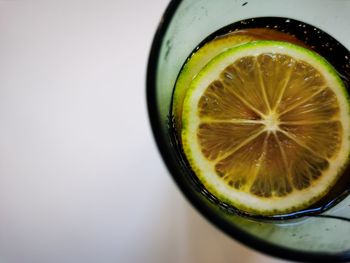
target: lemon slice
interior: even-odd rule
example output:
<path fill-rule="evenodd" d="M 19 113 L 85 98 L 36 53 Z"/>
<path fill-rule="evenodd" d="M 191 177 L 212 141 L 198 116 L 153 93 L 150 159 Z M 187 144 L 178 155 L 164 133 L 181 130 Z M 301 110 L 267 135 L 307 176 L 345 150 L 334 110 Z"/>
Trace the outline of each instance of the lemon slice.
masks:
<path fill-rule="evenodd" d="M 291 43 L 272 41 L 255 41 L 232 48 L 218 55 L 205 66 L 191 83 L 183 104 L 181 137 L 184 152 L 192 169 L 207 189 L 220 199 L 246 212 L 262 215 L 274 215 L 287 213 L 303 209 L 311 205 L 329 192 L 348 164 L 350 148 L 350 110 L 346 88 L 334 69 L 326 60 L 314 52 Z"/>

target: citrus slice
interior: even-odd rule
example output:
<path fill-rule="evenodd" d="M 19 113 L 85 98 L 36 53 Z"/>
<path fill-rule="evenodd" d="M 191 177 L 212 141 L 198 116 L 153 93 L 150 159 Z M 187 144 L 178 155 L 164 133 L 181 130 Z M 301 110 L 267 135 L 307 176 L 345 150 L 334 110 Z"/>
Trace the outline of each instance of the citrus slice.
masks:
<path fill-rule="evenodd" d="M 300 45 L 305 45 L 294 36 L 271 29 L 263 28 L 250 28 L 248 29 L 234 31 L 216 38 L 206 43 L 195 52 L 192 54 L 183 67 L 180 73 L 176 83 L 173 100 L 173 113 L 175 120 L 176 130 L 181 130 L 181 118 L 184 98 L 191 81 L 209 61 L 222 52 L 230 48 L 249 42 L 256 40 L 279 40 L 294 43 Z"/>
<path fill-rule="evenodd" d="M 264 215 L 273 215 L 289 213 L 306 208 L 328 193 L 348 164 L 350 148 L 350 112 L 348 96 L 345 86 L 335 70 L 326 60 L 314 52 L 302 47 L 290 43 L 273 41 L 256 41 L 241 45 L 226 51 L 217 56 L 203 68 L 192 82 L 184 100 L 182 118 L 182 144 L 184 152 L 192 169 L 207 189 L 221 200 L 249 213 Z"/>

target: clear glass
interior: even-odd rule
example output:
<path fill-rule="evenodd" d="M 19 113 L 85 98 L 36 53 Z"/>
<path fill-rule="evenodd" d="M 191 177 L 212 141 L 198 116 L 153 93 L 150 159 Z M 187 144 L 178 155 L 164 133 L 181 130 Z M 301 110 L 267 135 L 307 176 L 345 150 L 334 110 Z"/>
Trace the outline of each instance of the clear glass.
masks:
<path fill-rule="evenodd" d="M 201 41 L 217 30 L 225 26 L 244 19 L 258 17 L 285 17 L 301 21 L 318 27 L 333 37 L 350 51 L 350 36 L 349 32 L 350 24 L 350 0 L 251 0 L 247 1 L 233 0 L 187 0 L 177 1 L 173 0 L 169 5 L 162 19 L 154 39 L 149 59 L 147 78 L 147 100 L 150 119 L 155 139 L 162 156 L 172 176 L 183 193 L 204 217 L 233 238 L 253 248 L 272 255 L 291 260 L 323 262 L 350 261 L 350 195 L 330 209 L 324 212 L 321 217 L 306 216 L 282 221 L 254 220 L 240 216 L 235 212 L 228 209 L 209 194 L 193 179 L 188 169 L 184 164 L 172 140 L 172 132 L 169 128 L 169 115 L 171 104 L 172 93 L 177 76 L 186 58 Z"/>

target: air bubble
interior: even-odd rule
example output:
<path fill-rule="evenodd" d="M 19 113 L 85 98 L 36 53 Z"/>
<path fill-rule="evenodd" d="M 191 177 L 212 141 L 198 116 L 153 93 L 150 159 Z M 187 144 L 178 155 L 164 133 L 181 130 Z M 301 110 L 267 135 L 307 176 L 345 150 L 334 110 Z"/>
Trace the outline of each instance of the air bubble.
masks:
<path fill-rule="evenodd" d="M 230 74 L 226 72 L 224 73 L 226 74 L 224 74 L 227 79 L 233 80 L 233 76 Z"/>
<path fill-rule="evenodd" d="M 284 21 L 286 22 L 287 23 L 288 23 L 292 20 L 288 19 Z"/>

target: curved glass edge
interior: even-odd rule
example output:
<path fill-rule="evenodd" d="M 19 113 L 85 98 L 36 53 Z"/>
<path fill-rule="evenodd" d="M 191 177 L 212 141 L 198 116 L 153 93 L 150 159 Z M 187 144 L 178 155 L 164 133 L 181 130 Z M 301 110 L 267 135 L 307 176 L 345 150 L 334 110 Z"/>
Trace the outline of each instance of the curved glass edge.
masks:
<path fill-rule="evenodd" d="M 226 234 L 245 245 L 265 254 L 283 259 L 304 262 L 348 262 L 350 259 L 350 251 L 346 251 L 341 254 L 334 254 L 298 251 L 273 244 L 255 237 L 226 222 L 207 207 L 193 193 L 186 191 L 186 187 L 182 181 L 173 176 L 171 176 L 185 197 L 196 209 L 200 214 Z M 173 163 L 174 160 L 167 154 L 166 144 L 166 140 L 161 132 L 163 128 L 161 126 L 162 121 L 159 112 L 156 95 L 156 78 L 157 66 L 160 54 L 162 43 L 168 27 L 177 9 L 183 0 L 171 0 L 168 5 L 161 19 L 153 39 L 148 59 L 146 77 L 146 101 L 149 119 L 153 136 L 163 160 L 171 175 L 176 171 L 177 167 Z"/>

